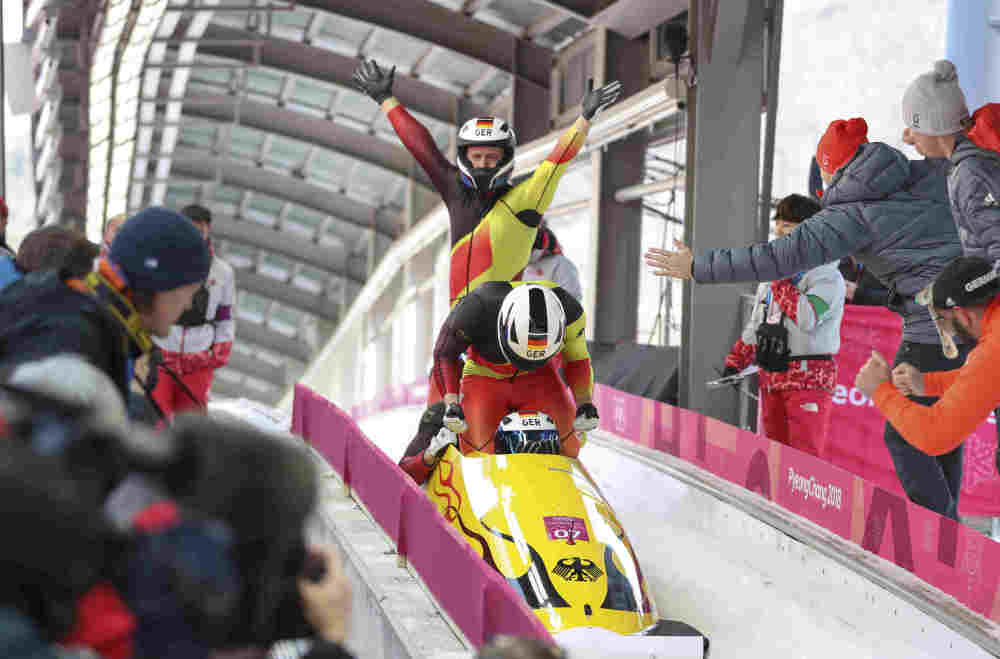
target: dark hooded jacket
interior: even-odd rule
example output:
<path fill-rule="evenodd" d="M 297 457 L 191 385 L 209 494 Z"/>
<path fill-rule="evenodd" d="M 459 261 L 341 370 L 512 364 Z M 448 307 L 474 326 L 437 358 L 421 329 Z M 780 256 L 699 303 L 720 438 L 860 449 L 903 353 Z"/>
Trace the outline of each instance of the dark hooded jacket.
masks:
<path fill-rule="evenodd" d="M 961 254 L 961 247 L 948 200 L 946 159 L 910 161 L 898 150 L 883 143 L 862 144 L 852 161 L 838 171 L 822 198 L 823 209 L 808 219 L 789 235 L 773 241 L 747 247 L 709 250 L 696 255 L 693 267 L 694 279 L 700 283 L 716 283 L 778 280 L 851 255 L 888 288 L 898 293 L 897 304 L 891 307 L 903 317 L 903 340 L 934 345 L 940 341 L 927 308 L 916 304 L 913 296 L 931 282 L 948 263 Z"/>
<path fill-rule="evenodd" d="M 948 187 L 952 210 L 965 256 L 980 256 L 992 262 L 1000 258 L 1000 153 L 978 146 L 969 139 L 963 136 L 958 138 L 955 149 L 951 157 L 952 169 L 948 182 Z"/>
<path fill-rule="evenodd" d="M 22 363 L 68 352 L 80 355 L 111 378 L 124 399 L 128 400 L 129 362 L 133 348 L 123 327 L 95 297 L 72 289 L 53 271 L 31 273 L 0 292 L 0 369 L 8 372 Z"/>

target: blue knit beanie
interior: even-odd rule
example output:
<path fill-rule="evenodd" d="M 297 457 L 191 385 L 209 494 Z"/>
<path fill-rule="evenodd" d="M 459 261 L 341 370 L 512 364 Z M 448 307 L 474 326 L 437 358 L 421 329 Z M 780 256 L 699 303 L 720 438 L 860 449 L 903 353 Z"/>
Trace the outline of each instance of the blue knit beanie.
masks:
<path fill-rule="evenodd" d="M 131 289 L 154 292 L 170 290 L 206 280 L 211 264 L 211 256 L 207 243 L 191 221 L 179 213 L 163 207 L 148 207 L 126 221 L 119 230 L 110 248 L 109 260 L 121 269 Z"/>

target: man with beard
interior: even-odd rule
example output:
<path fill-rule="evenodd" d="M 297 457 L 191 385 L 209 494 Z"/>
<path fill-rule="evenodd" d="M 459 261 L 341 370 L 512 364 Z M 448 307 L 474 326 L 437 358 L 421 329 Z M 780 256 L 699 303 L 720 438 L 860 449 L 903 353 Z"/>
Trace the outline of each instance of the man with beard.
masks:
<path fill-rule="evenodd" d="M 921 373 L 914 365 L 904 362 L 892 369 L 883 356 L 875 352 L 858 374 L 854 385 L 868 396 L 909 444 L 928 455 L 939 456 L 954 450 L 977 428 L 1000 403 L 1000 384 L 994 370 L 1000 357 L 1000 275 L 989 261 L 980 257 L 963 256 L 956 259 L 943 270 L 931 285 L 917 296 L 918 301 L 927 305 L 944 333 L 976 344 L 963 367 L 953 370 Z M 940 397 L 932 406 L 925 406 L 907 399 L 907 395 Z"/>

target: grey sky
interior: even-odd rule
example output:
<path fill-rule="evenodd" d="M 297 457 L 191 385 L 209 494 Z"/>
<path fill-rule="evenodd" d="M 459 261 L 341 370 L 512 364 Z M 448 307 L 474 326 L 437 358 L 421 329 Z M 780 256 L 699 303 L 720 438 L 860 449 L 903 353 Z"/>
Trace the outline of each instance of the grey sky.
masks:
<path fill-rule="evenodd" d="M 869 124 L 869 140 L 885 142 L 902 149 L 912 159 L 920 156 L 902 143 L 901 98 L 906 86 L 915 76 L 930 69 L 933 61 L 945 57 L 946 0 L 887 0 L 877 1 L 785 0 L 773 196 L 805 191 L 810 159 L 823 132 L 831 120 L 862 116 Z"/>

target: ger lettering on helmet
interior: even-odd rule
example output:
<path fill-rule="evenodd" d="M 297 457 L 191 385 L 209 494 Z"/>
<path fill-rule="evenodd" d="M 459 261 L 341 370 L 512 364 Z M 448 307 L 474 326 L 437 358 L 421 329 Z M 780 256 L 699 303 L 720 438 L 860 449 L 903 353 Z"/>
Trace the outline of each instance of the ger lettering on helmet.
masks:
<path fill-rule="evenodd" d="M 506 184 L 513 169 L 517 137 L 507 121 L 497 117 L 479 117 L 468 120 L 460 129 L 457 140 L 457 164 L 461 174 L 462 184 L 482 192 L 489 192 Z M 468 148 L 478 146 L 487 146 L 500 147 L 504 152 L 495 167 L 476 167 L 468 157 Z"/>
<path fill-rule="evenodd" d="M 562 349 L 565 338 L 566 315 L 558 296 L 549 288 L 534 283 L 514 287 L 504 298 L 498 316 L 498 343 L 505 358 L 516 368 L 523 371 L 530 371 L 539 368 Z"/>
<path fill-rule="evenodd" d="M 560 438 L 557 426 L 550 416 L 543 412 L 512 412 L 503 418 L 494 436 L 494 451 L 499 455 L 527 453 L 560 455 Z"/>

